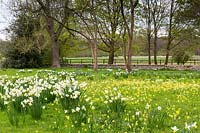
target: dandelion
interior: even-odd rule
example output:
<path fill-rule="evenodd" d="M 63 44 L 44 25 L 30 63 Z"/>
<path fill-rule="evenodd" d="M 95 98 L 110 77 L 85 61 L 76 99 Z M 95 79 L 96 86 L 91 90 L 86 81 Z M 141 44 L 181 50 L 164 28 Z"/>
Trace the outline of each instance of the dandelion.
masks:
<path fill-rule="evenodd" d="M 171 128 L 174 133 L 178 131 L 179 129 L 175 126 L 173 127 L 171 127 Z"/>

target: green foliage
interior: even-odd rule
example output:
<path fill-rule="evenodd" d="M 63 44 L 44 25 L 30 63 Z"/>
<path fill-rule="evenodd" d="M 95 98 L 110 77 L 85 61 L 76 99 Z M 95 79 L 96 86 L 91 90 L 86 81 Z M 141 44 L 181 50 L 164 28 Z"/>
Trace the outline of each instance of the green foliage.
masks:
<path fill-rule="evenodd" d="M 71 35 L 70 36 L 68 32 L 64 32 L 64 34 L 63 32 L 59 39 L 60 47 L 60 56 L 63 57 L 74 57 L 78 56 L 76 57 L 83 56 L 90 56 L 91 54 L 90 50 L 88 50 L 88 46 L 89 47 L 87 43 L 83 38 L 77 37 Z"/>
<path fill-rule="evenodd" d="M 196 1 L 188 0 L 178 0 L 177 3 L 180 7 L 180 8 L 177 13 L 177 20 L 180 22 L 184 23 L 187 22 L 185 23 L 189 22 L 190 25 L 191 23 L 194 24 L 190 26 L 192 26 L 196 25 L 198 28 L 200 23 L 199 15 L 200 11 L 199 13 L 200 0 L 194 0 Z"/>
<path fill-rule="evenodd" d="M 3 67 L 10 68 L 26 68 L 41 67 L 43 65 L 42 54 L 43 53 L 39 53 L 39 51 L 34 50 L 34 49 L 26 53 L 22 53 L 17 50 L 18 49 L 13 48 L 9 48 L 7 52 L 5 54 L 6 59 L 5 59 L 3 63 Z"/>
<path fill-rule="evenodd" d="M 33 119 L 37 120 L 41 119 L 42 111 L 42 103 L 41 99 L 37 97 L 33 97 L 33 102 L 31 106 L 30 107 L 30 113 Z"/>
<path fill-rule="evenodd" d="M 24 109 L 21 104 L 21 103 L 24 99 L 24 97 L 22 96 L 15 98 L 15 100 L 14 100 L 10 103 L 13 109 L 18 113 L 23 113 Z"/>
<path fill-rule="evenodd" d="M 114 112 L 115 112 L 120 115 L 122 113 L 123 113 L 126 107 L 125 101 L 124 101 L 120 98 L 116 98 L 118 99 L 115 99 L 111 102 L 108 104 L 110 110 Z"/>
<path fill-rule="evenodd" d="M 0 111 L 5 109 L 6 108 L 6 104 L 5 106 L 3 96 L 5 93 L 4 87 L 0 85 Z"/>
<path fill-rule="evenodd" d="M 176 53 L 174 53 L 173 57 L 172 57 L 177 64 L 185 64 L 190 58 L 190 56 L 187 52 L 183 51 L 179 51 Z"/>
<path fill-rule="evenodd" d="M 13 108 L 9 108 L 11 109 L 8 109 L 7 113 L 9 121 L 12 126 L 14 126 L 18 127 L 19 125 L 19 115 Z"/>
<path fill-rule="evenodd" d="M 168 118 L 167 120 L 167 116 L 168 117 L 166 112 L 165 112 L 160 108 L 162 107 L 157 107 L 157 108 L 150 111 L 148 115 L 148 117 L 147 124 L 150 131 L 153 129 L 158 128 L 160 129 L 166 126 Z"/>
<path fill-rule="evenodd" d="M 37 67 L 41 67 L 43 63 L 43 51 L 45 47 L 45 42 L 44 35 L 43 35 L 40 23 L 40 17 L 35 14 L 36 15 L 34 15 L 28 11 L 24 10 L 19 10 L 15 15 L 16 19 L 13 21 L 8 30 L 11 32 L 11 39 L 10 43 L 5 46 L 4 49 L 3 53 L 5 58 L 6 58 L 3 63 L 3 67 L 23 68 L 28 67 L 26 68 Z"/>

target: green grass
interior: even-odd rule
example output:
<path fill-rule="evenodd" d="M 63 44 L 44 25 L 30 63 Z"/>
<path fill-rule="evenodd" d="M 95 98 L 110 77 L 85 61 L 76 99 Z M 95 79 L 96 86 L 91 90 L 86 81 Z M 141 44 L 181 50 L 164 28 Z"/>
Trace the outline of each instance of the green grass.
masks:
<path fill-rule="evenodd" d="M 73 125 L 69 119 L 70 115 L 66 115 L 59 102 L 55 102 L 46 105 L 46 107 L 43 111 L 41 120 L 33 120 L 29 114 L 26 114 L 24 118 L 20 117 L 19 127 L 15 127 L 10 124 L 7 115 L 6 110 L 0 112 L 0 132 L 28 132 L 39 132 L 43 133 L 50 132 L 57 132 L 61 133 L 70 132 L 104 132 L 109 133 L 116 132 L 172 132 L 171 127 L 177 126 L 179 128 L 179 132 L 200 132 L 200 97 L 199 99 L 200 91 L 200 71 L 187 71 L 165 70 L 137 70 L 128 75 L 121 70 L 101 70 L 97 73 L 95 73 L 90 69 L 56 69 L 56 71 L 76 72 L 76 79 L 80 82 L 86 82 L 87 86 L 84 91 L 83 95 L 90 99 L 90 101 L 95 108 L 94 110 L 90 109 L 88 115 L 87 123 L 79 127 L 73 127 Z M 28 72 L 27 68 L 24 72 L 19 72 L 19 69 L 6 69 L 0 71 L 0 75 L 7 75 L 11 78 L 13 76 L 18 75 L 21 77 L 33 76 L 37 73 L 38 69 L 31 69 L 34 71 Z M 125 100 L 125 103 L 121 102 L 114 104 L 108 104 L 110 99 L 116 97 L 120 93 Z M 123 111 L 114 111 L 116 106 L 121 108 Z M 190 130 L 184 128 L 186 123 L 190 125 Z M 195 122 L 197 123 L 197 127 L 191 124 Z M 125 110 L 122 109 L 125 104 Z M 157 109 L 161 106 L 161 110 Z"/>

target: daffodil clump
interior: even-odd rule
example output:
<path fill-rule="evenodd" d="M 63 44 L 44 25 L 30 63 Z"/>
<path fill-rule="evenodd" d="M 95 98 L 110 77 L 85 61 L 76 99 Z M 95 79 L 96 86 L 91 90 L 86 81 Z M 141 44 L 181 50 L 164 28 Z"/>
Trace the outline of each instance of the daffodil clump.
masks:
<path fill-rule="evenodd" d="M 40 74 L 43 71 L 39 71 L 39 73 L 33 76 L 26 77 L 22 78 L 18 77 L 13 77 L 9 79 L 7 78 L 1 78 L 0 83 L 0 98 L 1 108 L 3 108 L 7 107 L 8 109 L 8 116 L 9 118 L 16 117 L 17 113 L 19 114 L 23 114 L 30 113 L 33 119 L 37 120 L 41 119 L 42 111 L 45 107 L 47 104 L 52 103 L 57 100 L 59 100 L 65 112 L 68 110 L 72 112 L 73 112 L 74 108 L 78 113 L 81 109 L 86 111 L 86 107 L 82 104 L 80 109 L 79 105 L 80 98 L 81 92 L 81 88 L 85 87 L 85 83 L 79 84 L 73 77 L 71 73 L 56 73 L 52 71 L 45 71 L 46 75 L 42 75 L 45 77 L 41 77 Z M 16 124 L 18 120 L 10 119 L 11 123 L 12 124 L 17 125 L 19 124 Z M 21 70 L 20 73 L 25 71 Z M 62 76 L 65 75 L 65 77 Z M 16 122 L 11 122 L 14 121 Z"/>

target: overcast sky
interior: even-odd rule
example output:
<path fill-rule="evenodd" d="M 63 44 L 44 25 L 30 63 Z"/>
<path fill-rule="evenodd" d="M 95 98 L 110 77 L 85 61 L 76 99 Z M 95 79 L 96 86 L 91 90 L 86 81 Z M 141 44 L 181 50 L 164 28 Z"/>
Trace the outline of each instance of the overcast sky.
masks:
<path fill-rule="evenodd" d="M 9 2 L 12 0 L 0 0 L 0 39 L 6 40 L 7 36 L 6 38 L 7 34 L 5 30 L 8 26 L 12 19 L 12 18 L 9 8 Z"/>

